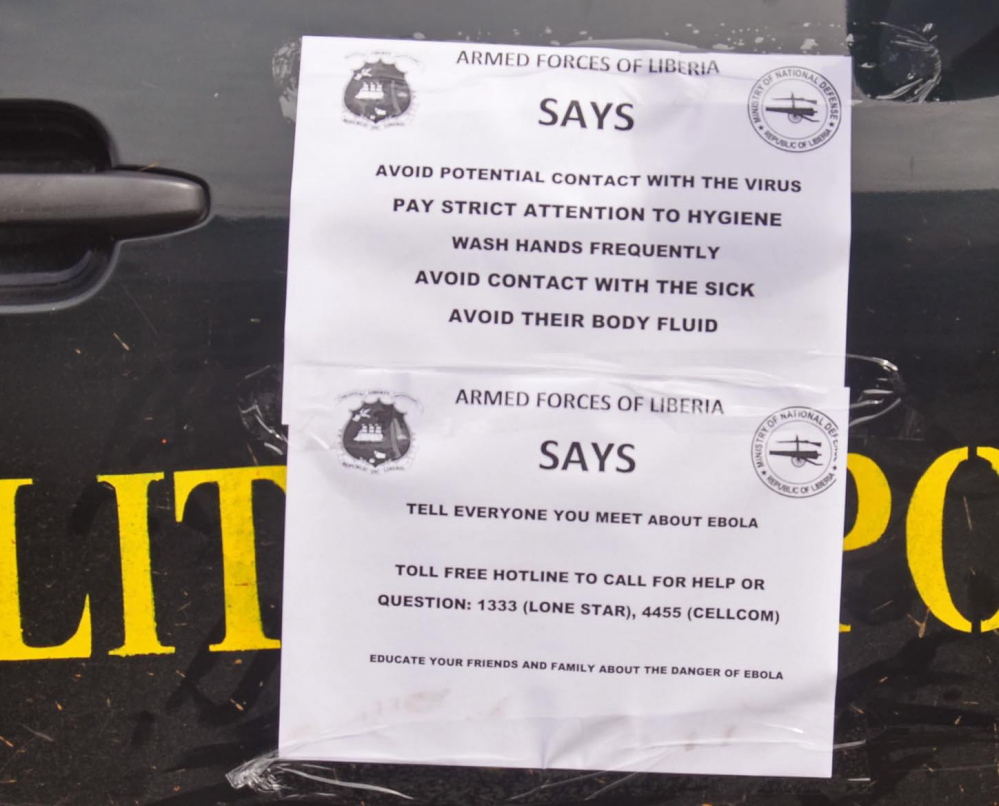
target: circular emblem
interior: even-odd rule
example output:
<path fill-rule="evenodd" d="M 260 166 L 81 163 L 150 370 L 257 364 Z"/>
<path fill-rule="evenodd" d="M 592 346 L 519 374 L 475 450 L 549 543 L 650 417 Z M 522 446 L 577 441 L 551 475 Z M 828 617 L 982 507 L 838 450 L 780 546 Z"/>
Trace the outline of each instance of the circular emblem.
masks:
<path fill-rule="evenodd" d="M 381 59 L 369 61 L 358 69 L 354 70 L 344 92 L 344 104 L 349 112 L 374 124 L 382 123 L 403 116 L 409 108 L 412 100 L 412 93 L 403 73 L 395 63 L 389 63 Z"/>
<path fill-rule="evenodd" d="M 413 440 L 403 412 L 399 411 L 394 404 L 379 399 L 371 403 L 365 403 L 350 411 L 350 416 L 341 434 L 342 446 L 348 455 L 372 468 L 376 468 L 384 464 L 398 462 L 409 452 Z"/>
<path fill-rule="evenodd" d="M 842 119 L 842 104 L 835 86 L 819 73 L 804 67 L 782 67 L 768 72 L 752 86 L 748 104 L 749 119 L 758 136 L 774 147 L 787 152 L 807 152 L 818 148 L 830 140 L 837 132 Z"/>
<path fill-rule="evenodd" d="M 808 498 L 826 490 L 835 482 L 838 460 L 839 429 L 835 422 L 819 411 L 805 407 L 789 407 L 772 414 L 757 429 L 753 437 L 751 450 L 753 466 L 761 481 L 769 488 L 785 497 Z"/>

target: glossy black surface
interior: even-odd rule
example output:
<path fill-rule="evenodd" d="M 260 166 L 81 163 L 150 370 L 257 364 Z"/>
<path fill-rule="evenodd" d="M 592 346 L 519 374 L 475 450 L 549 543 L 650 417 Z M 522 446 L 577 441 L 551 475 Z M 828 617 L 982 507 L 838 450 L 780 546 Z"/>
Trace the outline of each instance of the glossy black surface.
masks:
<path fill-rule="evenodd" d="M 98 295 L 70 311 L 0 318 L 1 477 L 36 480 L 19 509 L 19 555 L 25 631 L 32 644 L 59 644 L 76 628 L 85 594 L 90 594 L 95 640 L 91 659 L 0 663 L 0 802 L 15 804 L 211 803 L 275 798 L 229 787 L 224 773 L 276 745 L 279 652 L 211 653 L 224 628 L 218 506 L 211 490 L 197 491 L 177 524 L 170 482 L 153 486 L 150 523 L 160 640 L 178 648 L 174 656 L 108 657 L 123 639 L 115 499 L 96 475 L 281 464 L 279 398 L 297 37 L 312 34 L 550 44 L 588 40 L 664 40 L 706 49 L 719 45 L 747 52 L 849 52 L 851 32 L 859 70 L 875 70 L 876 81 L 859 77 L 854 132 L 854 217 L 848 350 L 898 364 L 906 386 L 903 406 L 855 431 L 850 448 L 876 460 L 890 480 L 895 505 L 887 534 L 876 544 L 845 557 L 843 618 L 854 630 L 842 636 L 835 776 L 829 781 L 570 773 L 339 765 L 339 778 L 387 786 L 436 804 L 573 802 L 594 795 L 600 803 L 987 804 L 999 801 L 999 645 L 996 634 L 958 633 L 926 615 L 905 560 L 905 508 L 918 478 L 941 453 L 965 445 L 999 445 L 999 104 L 995 60 L 972 53 L 988 35 L 962 46 L 982 66 L 960 74 L 957 56 L 922 78 L 936 82 L 925 96 L 965 99 L 922 103 L 873 99 L 900 86 L 894 70 L 906 47 L 881 40 L 868 49 L 873 24 L 955 27 L 944 3 L 882 3 L 880 10 L 826 2 L 751 1 L 363 2 L 244 0 L 79 0 L 0 3 L 0 91 L 4 98 L 61 101 L 86 109 L 110 133 L 117 166 L 174 169 L 203 179 L 212 193 L 212 217 L 191 232 L 122 244 L 114 272 Z M 956 604 L 968 615 L 984 619 L 999 606 L 999 477 L 973 459 L 951 481 L 946 512 L 948 573 Z M 255 507 L 262 611 L 267 635 L 280 635 L 282 495 L 264 487 Z M 356 804 L 397 800 L 373 792 L 337 790 L 335 799 Z M 298 792 L 332 788 L 285 774 L 281 780 Z"/>

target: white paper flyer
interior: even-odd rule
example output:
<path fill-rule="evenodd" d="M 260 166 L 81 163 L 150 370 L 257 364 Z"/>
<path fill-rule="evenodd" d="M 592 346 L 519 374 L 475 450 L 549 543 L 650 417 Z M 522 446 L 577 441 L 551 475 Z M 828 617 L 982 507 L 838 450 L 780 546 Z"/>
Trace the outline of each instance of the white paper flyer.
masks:
<path fill-rule="evenodd" d="M 830 776 L 849 398 L 843 382 L 850 227 L 850 62 L 840 57 L 639 51 L 306 37 L 303 44 L 292 198 L 283 404 L 290 440 L 285 566 L 280 753 L 283 757 L 372 762 L 721 774 Z"/>
<path fill-rule="evenodd" d="M 512 374 L 342 370 L 325 384 L 334 395 L 293 427 L 289 475 L 281 711 L 282 755 L 356 761 L 703 773 L 827 776 L 830 772 L 845 468 L 845 389 L 826 393 L 720 384 Z"/>
<path fill-rule="evenodd" d="M 292 202 L 286 350 L 286 418 L 293 419 L 299 368 L 313 365 L 568 368 L 649 373 L 740 371 L 780 375 L 791 383 L 842 386 L 850 228 L 850 60 L 841 57 L 679 53 L 306 38 L 303 47 Z"/>

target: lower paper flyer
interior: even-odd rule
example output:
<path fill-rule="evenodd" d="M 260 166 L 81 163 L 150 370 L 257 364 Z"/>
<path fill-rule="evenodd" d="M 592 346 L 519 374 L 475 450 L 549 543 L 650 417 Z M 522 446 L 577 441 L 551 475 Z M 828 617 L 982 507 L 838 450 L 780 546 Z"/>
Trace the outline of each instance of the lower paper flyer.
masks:
<path fill-rule="evenodd" d="M 415 372 L 337 369 L 320 376 L 312 399 L 326 402 L 302 411 L 291 429 L 285 565 L 280 755 L 349 761 L 723 774 L 829 776 L 831 769 L 846 461 L 847 391 L 713 382 L 474 372 Z"/>

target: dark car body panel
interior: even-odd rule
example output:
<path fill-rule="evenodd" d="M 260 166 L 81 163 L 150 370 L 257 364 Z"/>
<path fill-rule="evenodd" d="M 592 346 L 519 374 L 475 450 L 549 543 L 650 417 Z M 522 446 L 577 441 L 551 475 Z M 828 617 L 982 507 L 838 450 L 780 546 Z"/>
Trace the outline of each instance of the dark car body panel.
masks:
<path fill-rule="evenodd" d="M 212 803 L 277 797 L 230 786 L 225 773 L 277 746 L 279 651 L 212 652 L 226 629 L 219 493 L 211 484 L 199 487 L 178 511 L 175 473 L 284 464 L 280 396 L 289 189 L 294 137 L 296 42 L 303 34 L 544 44 L 664 42 L 708 50 L 718 46 L 745 52 L 857 52 L 853 218 L 848 351 L 899 367 L 901 405 L 851 432 L 851 450 L 875 460 L 891 483 L 892 517 L 880 541 L 845 556 L 841 650 L 834 777 L 829 781 L 573 773 L 337 764 L 335 777 L 392 788 L 431 803 L 567 803 L 590 797 L 605 803 L 985 804 L 998 797 L 999 649 L 995 633 L 959 632 L 935 620 L 915 588 L 907 561 L 906 508 L 918 481 L 939 456 L 958 447 L 999 445 L 999 131 L 996 62 L 974 50 L 990 39 L 947 34 L 939 73 L 918 74 L 935 84 L 923 99 L 877 100 L 905 82 L 896 72 L 906 46 L 879 38 L 885 21 L 902 28 L 924 18 L 938 25 L 980 12 L 933 3 L 870 4 L 622 0 L 618 2 L 335 2 L 331 0 L 132 0 L 0 2 L 0 99 L 68 103 L 87 111 L 111 137 L 116 168 L 177 171 L 204 182 L 212 200 L 209 220 L 181 233 L 119 243 L 112 273 L 93 298 L 67 310 L 0 317 L 3 438 L 0 479 L 33 479 L 17 504 L 17 553 L 24 638 L 35 646 L 59 645 L 75 633 L 88 595 L 93 637 L 89 658 L 0 662 L 0 801 L 7 803 Z M 945 512 L 947 571 L 955 604 L 976 624 L 999 609 L 999 479 L 984 460 L 972 458 L 951 478 Z M 158 636 L 173 655 L 109 656 L 123 642 L 121 534 L 113 489 L 96 477 L 110 474 L 164 474 L 149 487 L 149 529 Z M 266 637 L 280 636 L 283 495 L 274 484 L 258 483 L 253 500 L 260 613 Z M 352 803 L 396 800 L 392 795 L 348 790 L 272 768 L 265 778 L 287 794 L 321 792 Z M 856 512 L 856 490 L 850 484 L 847 530 Z"/>

